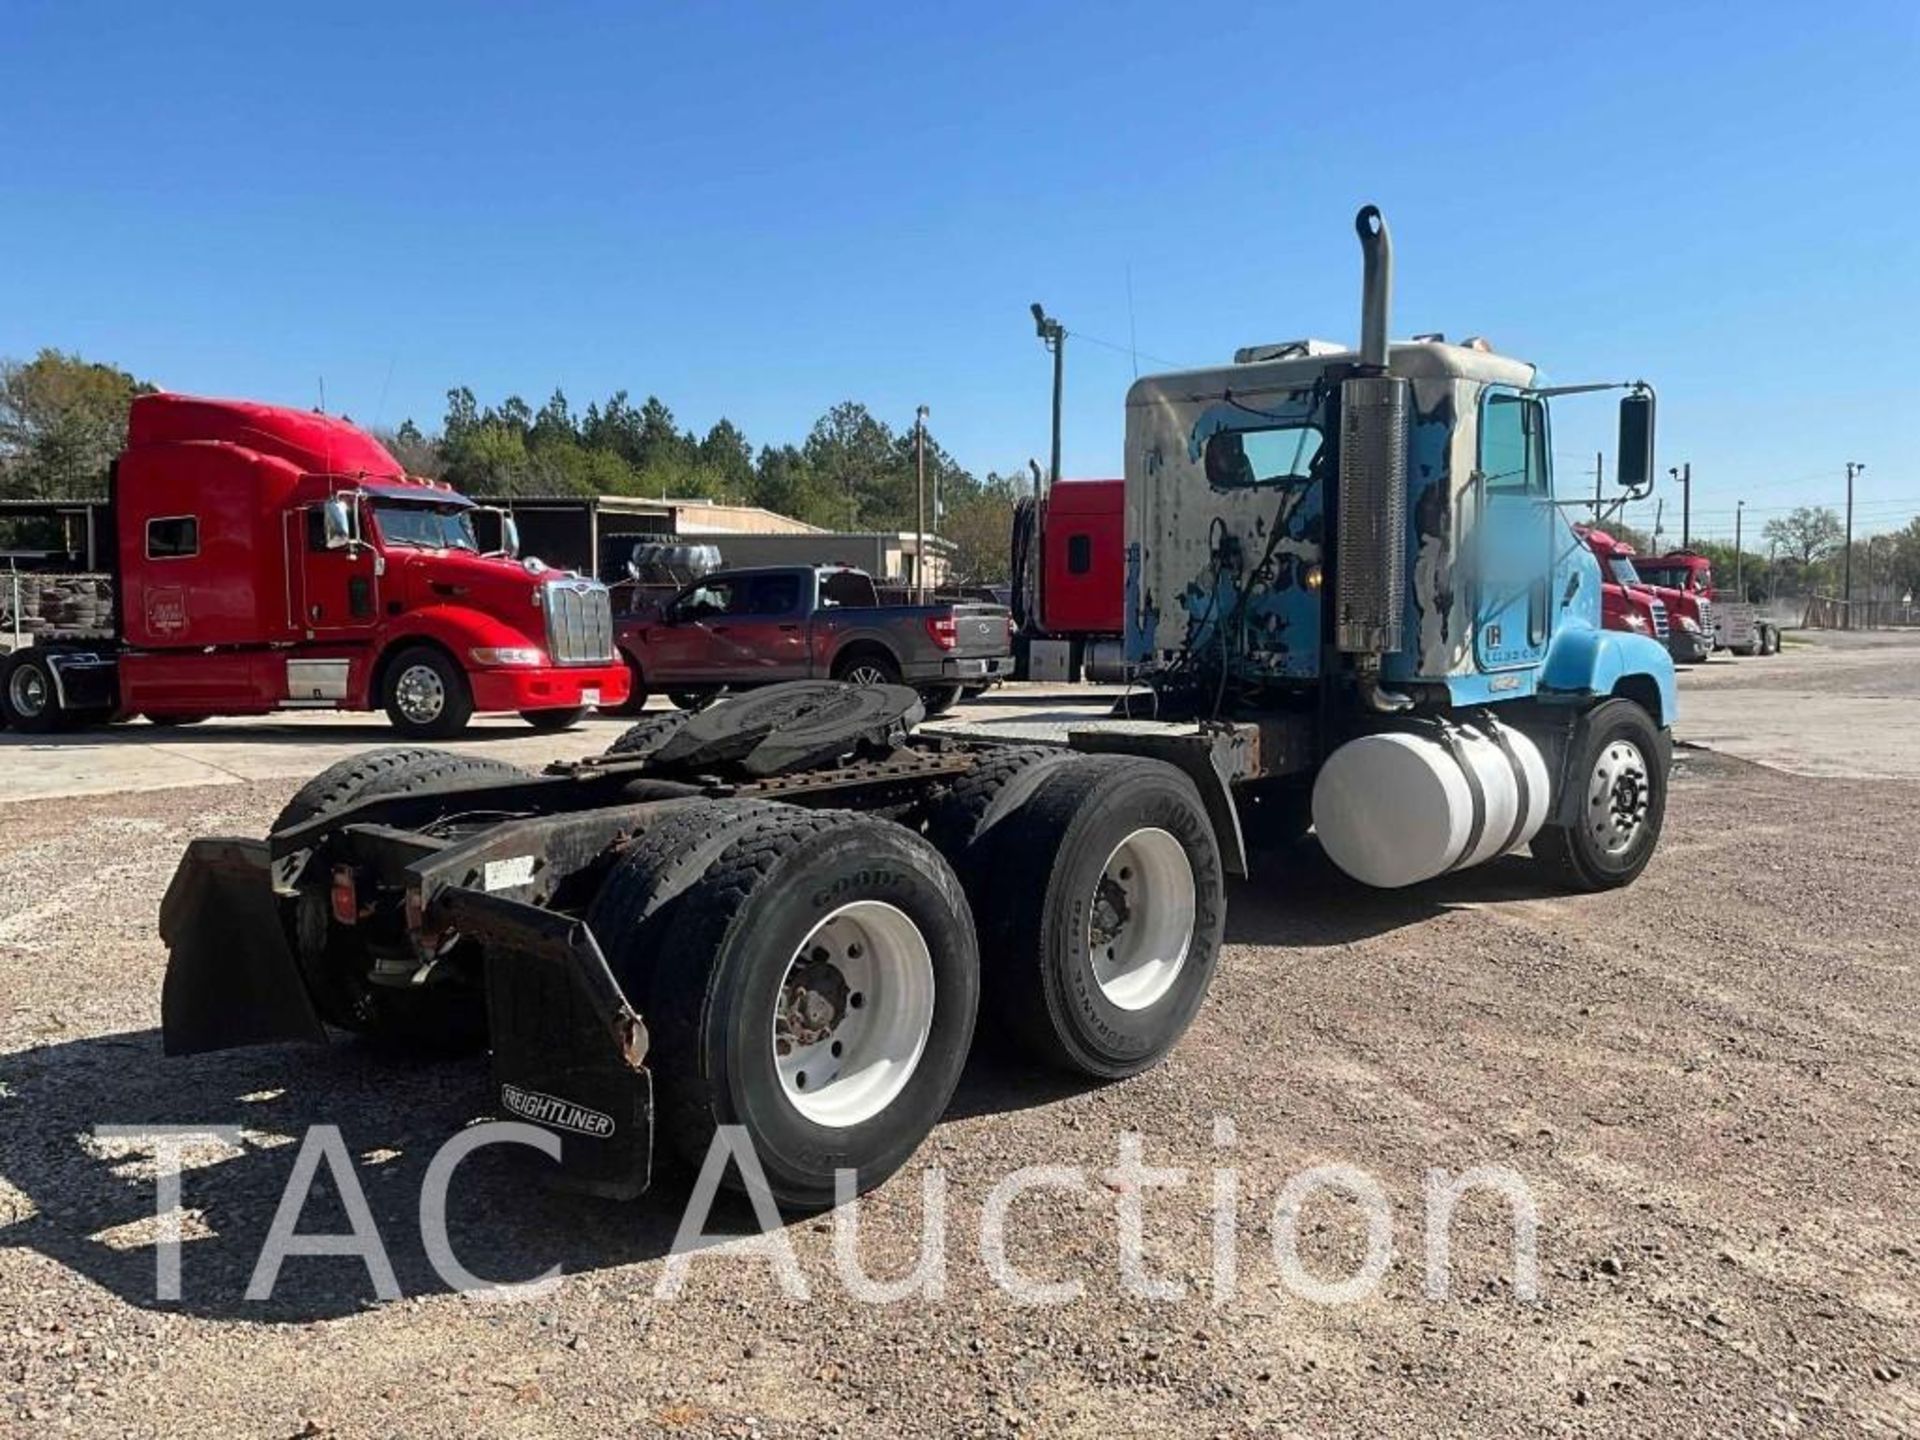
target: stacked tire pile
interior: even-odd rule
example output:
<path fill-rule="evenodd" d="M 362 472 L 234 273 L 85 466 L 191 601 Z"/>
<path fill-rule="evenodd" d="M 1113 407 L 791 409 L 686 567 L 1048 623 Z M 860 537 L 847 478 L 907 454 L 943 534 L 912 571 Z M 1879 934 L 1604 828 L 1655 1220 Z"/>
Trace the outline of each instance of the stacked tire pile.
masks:
<path fill-rule="evenodd" d="M 36 635 L 73 632 L 104 632 L 112 627 L 112 594 L 109 580 L 100 576 L 47 577 L 22 577 L 19 586 L 20 605 L 19 628 L 23 634 Z M 13 586 L 0 583 L 0 608 L 8 612 L 0 618 L 9 634 L 13 631 Z"/>

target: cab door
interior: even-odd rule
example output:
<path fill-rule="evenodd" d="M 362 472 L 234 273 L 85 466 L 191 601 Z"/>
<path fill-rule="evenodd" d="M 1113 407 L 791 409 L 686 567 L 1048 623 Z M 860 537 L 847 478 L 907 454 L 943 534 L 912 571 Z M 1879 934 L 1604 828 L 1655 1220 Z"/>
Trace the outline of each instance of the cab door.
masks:
<path fill-rule="evenodd" d="M 736 589 L 735 581 L 709 578 L 679 593 L 663 609 L 660 621 L 646 628 L 643 641 L 642 666 L 649 683 L 713 680 L 712 657 L 714 638 L 709 627 L 714 619 L 725 615 Z"/>
<path fill-rule="evenodd" d="M 316 504 L 294 514 L 300 533 L 292 538 L 299 554 L 299 612 L 294 618 L 297 627 L 316 637 L 363 631 L 376 623 L 379 612 L 380 555 L 371 545 L 361 542 L 333 550 L 327 547 L 323 506 Z M 364 522 L 356 510 L 357 533 L 365 535 Z"/>
<path fill-rule="evenodd" d="M 1551 495 L 1547 412 L 1544 401 L 1511 388 L 1489 386 L 1480 400 L 1475 485 L 1478 502 L 1474 544 L 1475 656 L 1482 672 L 1535 666 L 1543 660 L 1551 633 L 1551 585 L 1557 565 L 1553 547 L 1558 526 Z"/>
<path fill-rule="evenodd" d="M 713 618 L 708 627 L 714 639 L 712 653 L 716 664 L 755 683 L 807 678 L 809 672 L 802 576 L 798 570 L 742 576 L 734 586 L 727 614 Z"/>

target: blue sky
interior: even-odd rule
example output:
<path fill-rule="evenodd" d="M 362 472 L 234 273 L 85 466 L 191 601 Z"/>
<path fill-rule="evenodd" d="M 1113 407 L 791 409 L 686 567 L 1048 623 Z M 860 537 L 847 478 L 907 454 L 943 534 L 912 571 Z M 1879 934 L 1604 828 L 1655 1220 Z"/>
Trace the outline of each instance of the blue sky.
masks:
<path fill-rule="evenodd" d="M 330 407 L 363 420 L 438 422 L 449 384 L 539 402 L 558 384 L 579 406 L 618 387 L 660 394 L 693 426 L 728 414 L 757 442 L 795 438 L 830 404 L 852 396 L 899 426 L 925 401 L 941 439 L 971 468 L 1008 470 L 1046 449 L 1048 369 L 1025 308 L 1040 299 L 1070 327 L 1066 471 L 1119 473 L 1124 392 L 1134 370 L 1213 362 L 1246 342 L 1357 331 L 1356 205 L 1382 204 L 1398 244 L 1395 332 L 1481 333 L 1564 381 L 1646 375 L 1662 393 L 1661 463 L 1694 462 L 1696 533 L 1731 534 L 1733 501 L 1746 496 L 1750 526 L 1794 503 L 1838 502 L 1846 459 L 1868 462 L 1857 497 L 1864 529 L 1920 513 L 1920 385 L 1909 357 L 1920 326 L 1920 8 L 1909 4 L 1577 7 L 1037 5 L 96 6 L 13 3 L 0 67 L 0 355 L 55 345 L 116 362 L 172 388 L 312 404 L 323 375 Z M 1563 403 L 1554 447 L 1567 467 L 1611 446 L 1609 401 Z"/>

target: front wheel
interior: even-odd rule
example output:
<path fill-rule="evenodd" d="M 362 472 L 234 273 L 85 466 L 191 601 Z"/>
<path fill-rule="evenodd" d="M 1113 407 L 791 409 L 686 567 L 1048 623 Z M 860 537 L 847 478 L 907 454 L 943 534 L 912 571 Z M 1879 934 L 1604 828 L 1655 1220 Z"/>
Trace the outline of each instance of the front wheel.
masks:
<path fill-rule="evenodd" d="M 1663 824 L 1667 790 L 1669 743 L 1646 710 L 1632 700 L 1610 699 L 1596 706 L 1579 720 L 1572 739 L 1566 773 L 1568 784 L 1574 787 L 1572 823 L 1542 827 L 1532 843 L 1532 853 L 1562 885 L 1578 891 L 1595 891 L 1623 887 L 1638 877 L 1652 858 Z"/>
<path fill-rule="evenodd" d="M 524 711 L 520 712 L 523 719 L 535 730 L 543 732 L 555 732 L 567 730 L 577 725 L 586 713 L 586 707 L 567 707 L 565 708 Z"/>
<path fill-rule="evenodd" d="M 473 713 L 473 700 L 466 676 L 444 652 L 428 646 L 416 646 L 401 652 L 387 665 L 382 688 L 382 703 L 395 729 L 409 738 L 444 739 L 461 733 Z"/>

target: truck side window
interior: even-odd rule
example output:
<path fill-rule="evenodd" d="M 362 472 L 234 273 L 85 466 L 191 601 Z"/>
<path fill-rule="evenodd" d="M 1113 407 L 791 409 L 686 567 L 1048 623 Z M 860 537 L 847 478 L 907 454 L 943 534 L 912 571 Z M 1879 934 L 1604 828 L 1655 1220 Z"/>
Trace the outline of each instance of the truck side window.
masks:
<path fill-rule="evenodd" d="M 1547 488 L 1545 407 L 1541 400 L 1507 391 L 1488 390 L 1480 406 L 1479 467 L 1487 492 L 1546 494 Z"/>
<path fill-rule="evenodd" d="M 1068 542 L 1067 557 L 1067 569 L 1069 574 L 1080 575 L 1089 573 L 1092 567 L 1091 538 L 1087 533 L 1071 535 Z"/>
<path fill-rule="evenodd" d="M 1220 490 L 1296 483 L 1309 480 L 1324 437 L 1317 426 L 1302 422 L 1261 429 L 1219 430 L 1207 439 L 1203 456 L 1204 469 L 1209 485 Z"/>
<path fill-rule="evenodd" d="M 184 558 L 198 555 L 198 524 L 195 516 L 152 518 L 147 525 L 146 553 L 147 559 Z"/>
<path fill-rule="evenodd" d="M 872 607 L 877 604 L 877 594 L 871 580 L 865 575 L 850 571 L 840 571 L 823 576 L 820 585 L 820 602 L 822 606 Z"/>
<path fill-rule="evenodd" d="M 741 587 L 745 598 L 737 602 L 745 606 L 736 613 L 771 616 L 792 614 L 800 608 L 800 576 L 793 574 L 776 574 L 755 577 L 750 586 Z M 741 592 L 736 592 L 737 599 Z"/>
<path fill-rule="evenodd" d="M 324 512 L 322 506 L 316 505 L 306 509 L 306 541 L 309 552 L 317 553 L 327 550 Z"/>

